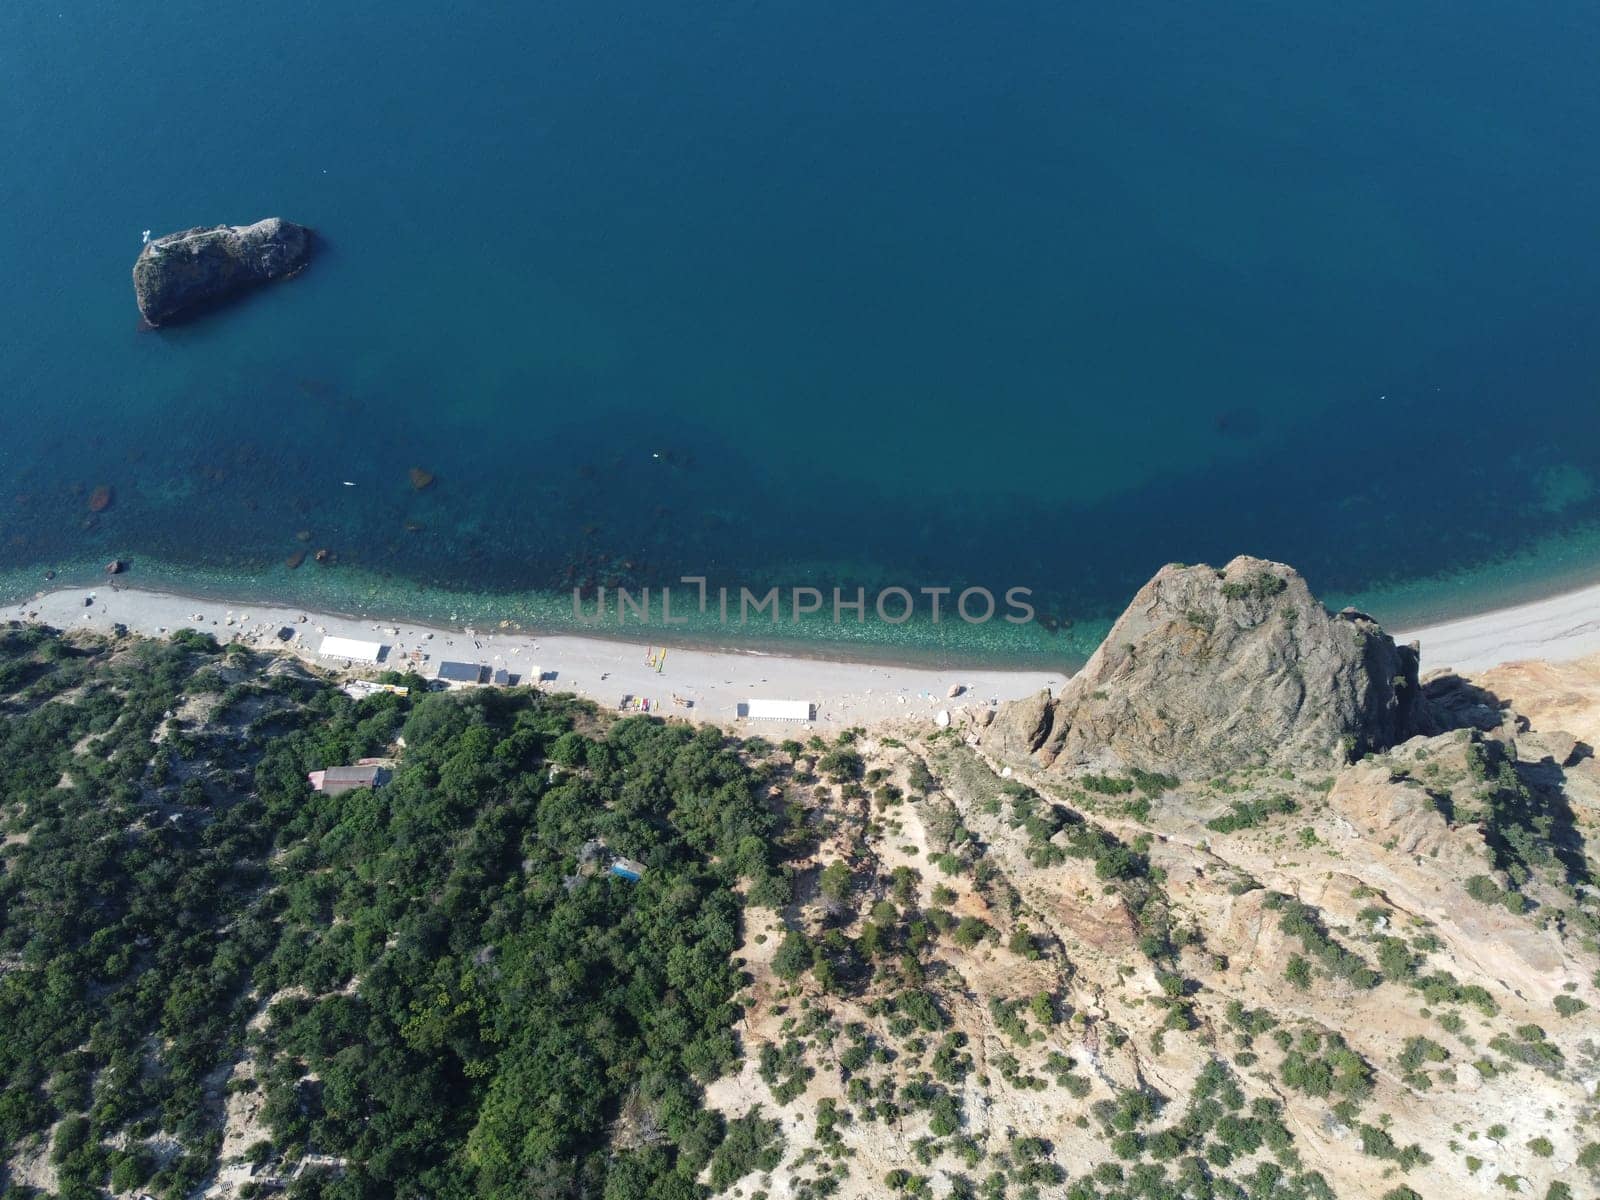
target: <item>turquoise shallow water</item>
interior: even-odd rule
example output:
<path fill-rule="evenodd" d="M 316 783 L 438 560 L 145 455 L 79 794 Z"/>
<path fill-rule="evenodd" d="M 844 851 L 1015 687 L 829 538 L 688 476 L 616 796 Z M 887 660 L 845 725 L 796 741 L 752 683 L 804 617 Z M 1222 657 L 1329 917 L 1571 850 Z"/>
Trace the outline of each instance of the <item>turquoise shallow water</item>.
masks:
<path fill-rule="evenodd" d="M 422 617 L 562 622 L 571 585 L 646 587 L 692 574 L 738 585 L 1031 587 L 1043 624 L 768 628 L 859 653 L 1073 659 L 1159 564 L 1253 553 L 1292 561 L 1329 597 L 1356 599 L 1393 624 L 1600 575 L 1600 404 L 1596 404 L 1600 92 L 1591 85 L 1600 31 L 1592 6 L 1507 4 L 1138 6 L 980 5 L 549 4 L 452 12 L 406 3 L 9 6 L 0 11 L 1 210 L 0 579 L 11 594 L 130 558 L 130 580 Z M 127 277 L 141 232 L 271 214 L 315 226 L 322 252 L 303 277 L 181 329 L 140 331 Z M 321 547 L 337 565 L 287 567 L 290 554 Z M 675 634 L 710 641 L 741 635 L 709 625 Z M 408 484 L 412 465 L 438 476 L 424 493 Z M 114 490 L 109 510 L 87 511 L 95 487 Z"/>

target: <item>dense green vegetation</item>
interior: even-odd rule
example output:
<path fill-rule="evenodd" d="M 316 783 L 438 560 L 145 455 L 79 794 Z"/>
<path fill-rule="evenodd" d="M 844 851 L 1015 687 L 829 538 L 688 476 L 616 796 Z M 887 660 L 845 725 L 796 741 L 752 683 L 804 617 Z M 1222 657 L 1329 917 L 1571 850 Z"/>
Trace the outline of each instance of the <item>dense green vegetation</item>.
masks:
<path fill-rule="evenodd" d="M 1222 594 L 1229 599 L 1242 599 L 1246 598 L 1265 599 L 1281 594 L 1287 588 L 1287 581 L 1280 576 L 1264 571 L 1253 573 L 1246 581 L 1225 583 L 1222 588 Z"/>
<path fill-rule="evenodd" d="M 306 1196 L 699 1196 L 696 1175 L 709 1163 L 717 1177 L 767 1159 L 764 1124 L 742 1129 L 724 1151 L 722 1122 L 700 1106 L 699 1086 L 734 1062 L 740 885 L 770 903 L 786 898 L 790 882 L 772 858 L 780 819 L 758 800 L 760 776 L 719 732 L 634 718 L 602 730 L 587 706 L 522 690 L 440 695 L 421 690 L 352 701 L 333 688 L 189 632 L 161 642 L 71 644 L 48 631 L 0 628 L 0 790 L 7 836 L 0 890 L 0 1153 L 10 1156 L 60 1121 L 52 1153 L 66 1197 L 141 1184 L 162 1196 L 182 1196 L 214 1168 L 226 1087 L 261 1090 L 270 1138 L 251 1155 L 282 1175 L 312 1154 L 348 1161 L 296 1175 L 288 1192 Z M 384 787 L 330 796 L 310 792 L 306 771 L 392 752 L 398 737 L 405 747 Z M 581 848 L 595 841 L 648 867 L 639 884 L 579 869 Z M 151 1149 L 162 1132 L 182 1143 L 175 1156 Z"/>
<path fill-rule="evenodd" d="M 1419 755 L 1420 760 L 1396 768 L 1425 785 L 1442 815 L 1453 824 L 1470 825 L 1480 830 L 1499 875 L 1477 874 L 1465 881 L 1468 894 L 1481 904 L 1501 906 L 1516 914 L 1543 909 L 1540 915 L 1578 932 L 1592 949 L 1600 944 L 1600 922 L 1590 896 L 1595 882 L 1578 824 L 1563 790 L 1516 761 L 1498 741 L 1474 733 L 1464 735 L 1463 771 Z M 1544 889 L 1553 890 L 1539 900 L 1534 895 Z"/>
<path fill-rule="evenodd" d="M 1316 959 L 1330 976 L 1345 980 L 1359 988 L 1369 988 L 1377 985 L 1381 978 L 1362 957 L 1341 944 L 1328 933 L 1316 909 L 1285 895 L 1275 893 L 1268 896 L 1267 906 L 1279 910 L 1281 927 L 1285 933 L 1298 939 L 1305 951 Z M 1296 956 L 1291 958 L 1288 970 L 1291 980 L 1298 974 L 1304 977 L 1295 981 L 1303 986 L 1309 982 L 1309 966 L 1296 966 L 1296 962 L 1304 964 L 1305 960 Z"/>
<path fill-rule="evenodd" d="M 1295 811 L 1296 806 L 1293 800 L 1278 793 L 1263 798 L 1232 802 L 1228 812 L 1207 822 L 1207 829 L 1224 834 L 1257 827 L 1265 823 L 1271 816 Z"/>

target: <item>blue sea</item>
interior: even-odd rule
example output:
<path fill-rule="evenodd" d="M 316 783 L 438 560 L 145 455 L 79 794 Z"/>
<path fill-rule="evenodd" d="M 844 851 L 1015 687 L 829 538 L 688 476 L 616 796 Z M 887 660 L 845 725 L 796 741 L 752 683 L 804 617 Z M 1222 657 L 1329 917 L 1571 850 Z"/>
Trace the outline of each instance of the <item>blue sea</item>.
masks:
<path fill-rule="evenodd" d="M 1032 589 L 1038 620 L 723 626 L 702 618 L 671 635 L 873 655 L 1047 661 L 1081 658 L 1134 589 L 1163 563 L 1257 554 L 1296 564 L 1319 593 L 1404 624 L 1600 577 L 1600 10 L 1590 3 L 1382 2 L 792 4 L 554 0 L 525 4 L 16 2 L 0 6 L 0 431 L 0 593 L 97 578 L 109 558 L 129 561 L 128 583 L 418 618 L 571 625 L 573 589 L 661 587 L 687 574 L 760 593 L 773 586 Z M 313 226 L 319 253 L 307 272 L 187 325 L 142 330 L 128 277 L 142 234 L 271 215 Z"/>

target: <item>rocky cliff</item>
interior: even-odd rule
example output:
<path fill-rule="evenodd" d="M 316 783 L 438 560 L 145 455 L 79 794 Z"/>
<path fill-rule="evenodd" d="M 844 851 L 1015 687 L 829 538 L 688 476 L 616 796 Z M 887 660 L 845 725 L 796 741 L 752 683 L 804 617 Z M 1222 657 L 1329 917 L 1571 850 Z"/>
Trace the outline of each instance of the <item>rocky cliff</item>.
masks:
<path fill-rule="evenodd" d="M 308 262 L 312 238 L 307 228 L 275 217 L 244 226 L 198 227 L 160 237 L 147 243 L 132 268 L 137 304 L 147 323 L 158 326 L 196 308 L 212 304 L 267 281 L 298 273 Z"/>
<path fill-rule="evenodd" d="M 1418 685 L 1416 649 L 1396 645 L 1371 618 L 1352 610 L 1330 615 L 1313 596 L 1298 573 L 1282 564 L 1241 556 L 1220 570 L 1207 566 L 1166 566 L 1141 589 L 1082 671 L 1054 698 L 1042 695 L 1004 706 L 984 738 L 990 752 L 1012 758 L 1031 756 L 1039 765 L 1125 767 L 1192 777 L 1248 765 L 1332 766 L 1433 728 Z"/>
<path fill-rule="evenodd" d="M 975 742 L 982 717 L 938 729 L 921 722 L 844 737 L 860 777 L 817 778 L 815 764 L 843 757 L 774 754 L 777 786 L 806 816 L 806 857 L 782 906 L 748 908 L 736 961 L 752 982 L 741 1009 L 742 1066 L 707 1086 L 707 1099 L 741 1135 L 770 1134 L 774 1146 L 727 1195 L 866 1200 L 886 1196 L 1091 1198 L 1107 1200 L 1249 1195 L 1284 1200 L 1409 1200 L 1496 1195 L 1565 1200 L 1600 1195 L 1600 1111 L 1597 1107 L 1600 903 L 1593 883 L 1600 775 L 1589 748 L 1558 728 L 1542 728 L 1478 679 L 1438 678 L 1425 691 L 1447 732 L 1415 737 L 1349 765 L 1305 770 L 1235 763 L 1223 774 L 1178 780 L 996 760 Z M 1337 647 L 1352 619 L 1321 615 L 1323 639 Z M 1313 639 L 1292 661 L 1302 671 L 1332 651 Z M 1263 695 L 1260 676 L 1222 674 L 1245 696 Z M 1014 710 L 1049 726 L 1054 704 Z"/>

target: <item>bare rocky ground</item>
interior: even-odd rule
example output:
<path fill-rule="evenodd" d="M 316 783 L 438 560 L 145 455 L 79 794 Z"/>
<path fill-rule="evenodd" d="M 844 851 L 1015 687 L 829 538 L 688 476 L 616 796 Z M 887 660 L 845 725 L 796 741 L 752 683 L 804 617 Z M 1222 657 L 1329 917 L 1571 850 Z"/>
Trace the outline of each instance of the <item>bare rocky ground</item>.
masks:
<path fill-rule="evenodd" d="M 861 735 L 859 775 L 827 780 L 825 748 L 807 747 L 789 775 L 785 800 L 803 806 L 816 844 L 790 912 L 754 911 L 741 952 L 748 975 L 743 1070 L 710 1088 L 710 1101 L 732 1121 L 752 1113 L 779 1122 L 766 1163 L 728 1186 L 730 1196 L 1111 1196 L 1158 1167 L 1178 1196 L 1185 1161 L 1198 1155 L 1215 1178 L 1261 1183 L 1263 1163 L 1282 1176 L 1270 1196 L 1600 1195 L 1600 984 L 1595 892 L 1585 882 L 1600 804 L 1600 769 L 1583 741 L 1511 710 L 1496 696 L 1451 679 L 1428 684 L 1444 724 L 1476 718 L 1345 765 L 1301 771 L 1276 765 L 1182 781 L 1033 763 L 977 722 L 947 730 Z M 1594 713 L 1538 692 L 1534 669 L 1512 672 L 1528 712 Z M 804 934 L 823 969 L 780 970 L 778 949 L 792 930 Z M 1223 1097 L 1209 1124 L 1193 1115 L 1206 1093 Z M 1117 843 L 1145 865 L 1120 875 Z M 1085 827 L 1115 839 L 1085 853 Z"/>
<path fill-rule="evenodd" d="M 1479 684 L 1502 699 L 1539 729 L 1561 730 L 1593 746 L 1600 746 L 1600 654 L 1568 662 L 1556 663 L 1537 660 L 1505 664 L 1481 673 L 1476 679 Z"/>

